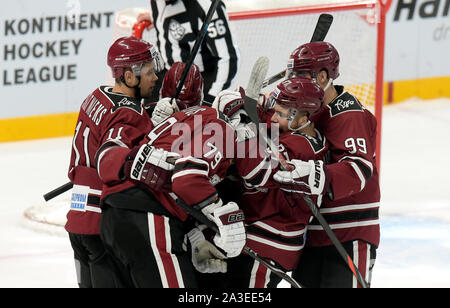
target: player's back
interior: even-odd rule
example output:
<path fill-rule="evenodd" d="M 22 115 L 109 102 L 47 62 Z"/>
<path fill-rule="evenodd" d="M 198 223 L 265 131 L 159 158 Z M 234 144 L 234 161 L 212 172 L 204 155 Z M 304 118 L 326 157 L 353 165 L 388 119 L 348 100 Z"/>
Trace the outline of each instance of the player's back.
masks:
<path fill-rule="evenodd" d="M 376 145 L 376 118 L 351 94 L 338 87 L 339 95 L 327 106 L 323 110 L 314 120 L 315 125 L 324 133 L 330 144 L 330 163 L 327 167 L 333 194 L 324 196 L 321 211 L 326 219 L 333 222 L 331 225 L 339 239 L 344 242 L 355 239 L 363 239 L 378 246 L 379 240 L 379 226 L 378 213 L 380 197 L 379 181 L 375 155 Z M 311 244 L 315 246 L 332 245 L 329 239 L 318 222 L 314 220 L 309 228 Z"/>

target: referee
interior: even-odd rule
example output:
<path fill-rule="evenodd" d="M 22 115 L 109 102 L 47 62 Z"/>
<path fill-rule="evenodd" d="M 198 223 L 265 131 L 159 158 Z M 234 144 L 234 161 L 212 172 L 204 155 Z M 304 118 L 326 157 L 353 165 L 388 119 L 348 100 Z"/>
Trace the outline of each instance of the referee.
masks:
<path fill-rule="evenodd" d="M 158 75 L 159 83 L 153 93 L 157 96 L 165 73 L 174 62 L 187 62 L 191 52 L 211 4 L 212 0 L 150 0 L 152 18 L 157 37 L 157 47 L 165 63 L 165 69 Z M 230 30 L 228 17 L 224 3 L 221 1 L 208 27 L 208 32 L 204 39 L 194 62 L 200 68 L 204 81 L 204 100 L 212 103 L 216 95 L 221 91 L 229 88 L 237 73 L 239 62 L 239 50 Z M 138 21 L 145 20 L 151 16 L 138 16 Z M 154 101 L 158 101 L 159 97 L 154 97 Z"/>

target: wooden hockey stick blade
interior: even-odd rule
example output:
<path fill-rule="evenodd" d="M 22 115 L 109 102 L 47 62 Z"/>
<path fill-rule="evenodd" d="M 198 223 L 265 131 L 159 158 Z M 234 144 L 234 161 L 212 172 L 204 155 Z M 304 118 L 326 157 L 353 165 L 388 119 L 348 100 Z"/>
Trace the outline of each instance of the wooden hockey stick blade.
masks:
<path fill-rule="evenodd" d="M 333 16 L 325 13 L 320 15 L 314 31 L 310 42 L 323 41 L 325 38 L 328 32 L 333 21 Z M 263 88 L 285 77 L 286 71 L 287 70 L 284 70 L 270 77 L 263 82 Z"/>
<path fill-rule="evenodd" d="M 73 187 L 73 183 L 71 182 L 67 182 L 67 183 L 47 193 L 43 195 L 45 201 L 48 201 L 61 194 L 69 190 Z"/>
<path fill-rule="evenodd" d="M 270 61 L 267 57 L 263 56 L 258 58 L 253 66 L 245 93 L 246 95 L 244 99 L 244 108 L 251 120 L 256 124 L 255 120 L 259 121 L 257 110 L 257 101 L 260 92 L 263 86 L 263 83 L 267 73 L 269 66 Z"/>
<path fill-rule="evenodd" d="M 268 57 L 262 56 L 258 58 L 253 67 L 251 73 L 247 86 L 245 90 L 246 96 L 247 96 L 255 100 L 257 100 L 259 96 L 261 90 L 263 86 L 263 83 L 268 71 L 270 61 Z"/>

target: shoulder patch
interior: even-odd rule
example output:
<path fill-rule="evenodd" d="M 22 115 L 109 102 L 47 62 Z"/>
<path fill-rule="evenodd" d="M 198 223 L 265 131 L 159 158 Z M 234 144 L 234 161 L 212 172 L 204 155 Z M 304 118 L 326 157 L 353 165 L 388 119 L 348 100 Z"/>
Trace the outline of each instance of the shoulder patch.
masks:
<path fill-rule="evenodd" d="M 336 98 L 328 105 L 330 109 L 330 113 L 331 117 L 335 116 L 341 113 L 349 111 L 362 111 L 365 109 L 364 108 L 360 103 L 354 96 L 347 92 L 344 92 Z"/>
<path fill-rule="evenodd" d="M 111 109 L 111 113 L 113 113 L 120 108 L 127 108 L 132 110 L 136 112 L 141 115 L 143 114 L 143 106 L 141 102 L 137 99 L 125 95 L 114 93 L 112 91 L 112 87 L 107 86 L 103 86 L 99 88 L 105 96 L 110 100 L 113 105 Z"/>
<path fill-rule="evenodd" d="M 322 151 L 325 147 L 326 142 L 325 141 L 325 137 L 316 130 L 316 137 L 313 137 L 303 133 L 296 132 L 292 132 L 292 135 L 295 135 L 300 136 L 306 139 L 310 145 L 312 149 L 316 154 Z"/>

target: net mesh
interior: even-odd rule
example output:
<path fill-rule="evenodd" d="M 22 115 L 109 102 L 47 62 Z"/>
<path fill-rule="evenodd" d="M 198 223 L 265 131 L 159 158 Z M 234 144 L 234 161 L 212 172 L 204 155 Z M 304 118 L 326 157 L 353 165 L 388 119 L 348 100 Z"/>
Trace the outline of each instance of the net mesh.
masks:
<path fill-rule="evenodd" d="M 268 76 L 274 75 L 286 67 L 289 54 L 300 45 L 310 41 L 312 35 L 320 13 L 307 14 L 300 12 L 289 16 L 283 16 L 245 19 L 231 21 L 232 30 L 240 49 L 241 61 L 239 73 L 234 84 L 245 86 L 252 67 L 256 59 L 260 56 L 267 56 L 270 60 L 270 65 Z M 332 12 L 333 22 L 325 40 L 333 44 L 339 52 L 341 60 L 340 65 L 340 75 L 334 83 L 344 85 L 347 90 L 355 95 L 364 105 L 373 107 L 375 102 L 376 59 L 377 43 L 377 25 L 366 18 L 372 13 L 372 8 L 368 7 L 365 9 Z M 276 82 L 263 90 L 270 91 L 276 87 Z"/>

